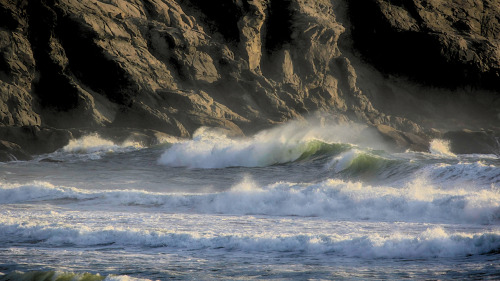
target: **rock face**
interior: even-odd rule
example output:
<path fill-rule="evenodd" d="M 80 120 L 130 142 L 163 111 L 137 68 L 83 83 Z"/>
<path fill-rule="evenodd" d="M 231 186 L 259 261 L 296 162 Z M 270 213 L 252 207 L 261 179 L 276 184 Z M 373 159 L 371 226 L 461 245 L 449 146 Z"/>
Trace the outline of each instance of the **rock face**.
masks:
<path fill-rule="evenodd" d="M 130 128 L 159 131 L 175 136 L 188 137 L 200 126 L 222 127 L 236 134 L 248 134 L 275 124 L 321 112 L 336 122 L 356 121 L 373 126 L 402 146 L 425 147 L 428 137 L 425 132 L 432 127 L 408 114 L 384 106 L 388 94 L 383 90 L 386 76 L 396 73 L 420 85 L 453 89 L 460 87 L 475 87 L 489 91 L 483 104 L 489 104 L 492 128 L 499 125 L 499 66 L 500 58 L 499 35 L 500 2 L 495 0 L 446 1 L 316 0 L 217 0 L 5 0 L 0 2 L 0 113 L 1 139 L 5 140 L 22 126 L 71 134 L 75 129 Z M 405 97 L 420 98 L 415 91 L 405 91 Z"/>
<path fill-rule="evenodd" d="M 500 89 L 500 2 L 496 0 L 452 0 L 448 1 L 434 0 L 391 1 L 387 0 L 363 0 L 350 3 L 350 14 L 354 28 L 352 34 L 355 45 L 366 58 L 382 71 L 406 76 L 419 82 L 431 85 L 456 88 L 466 86 L 496 90 Z"/>

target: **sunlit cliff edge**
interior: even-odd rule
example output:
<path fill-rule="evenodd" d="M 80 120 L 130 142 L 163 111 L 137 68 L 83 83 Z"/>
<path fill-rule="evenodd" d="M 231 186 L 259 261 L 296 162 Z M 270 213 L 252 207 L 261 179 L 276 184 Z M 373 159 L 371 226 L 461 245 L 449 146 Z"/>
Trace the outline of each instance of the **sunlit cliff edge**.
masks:
<path fill-rule="evenodd" d="M 69 140 L 90 132 L 97 132 L 111 138 L 137 138 L 141 141 L 152 143 L 163 134 L 188 138 L 200 126 L 224 128 L 234 135 L 248 135 L 287 121 L 315 117 L 328 122 L 344 123 L 351 122 L 362 123 L 380 134 L 398 150 L 426 151 L 432 138 L 450 138 L 452 149 L 459 153 L 494 153 L 500 133 L 500 0 L 405 1 L 375 0 L 287 0 L 190 0 L 1 0 L 0 8 L 0 160 L 27 159 L 32 154 L 51 152 L 66 145 Z"/>

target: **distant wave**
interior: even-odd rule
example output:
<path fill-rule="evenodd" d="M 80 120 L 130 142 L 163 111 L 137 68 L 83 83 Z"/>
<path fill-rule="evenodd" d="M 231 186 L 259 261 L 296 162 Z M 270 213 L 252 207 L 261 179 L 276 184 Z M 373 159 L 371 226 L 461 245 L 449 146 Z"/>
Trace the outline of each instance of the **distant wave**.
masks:
<path fill-rule="evenodd" d="M 114 143 L 113 141 L 105 139 L 96 134 L 90 134 L 77 139 L 70 140 L 70 142 L 64 147 L 53 153 L 41 156 L 40 159 L 47 159 L 59 161 L 76 160 L 94 160 L 101 159 L 103 155 L 111 153 L 128 152 L 144 148 L 141 143 L 132 141 L 126 141 L 122 143 Z"/>
<path fill-rule="evenodd" d="M 440 189 L 429 184 L 424 180 L 417 179 L 401 188 L 382 186 L 372 186 L 365 184 L 332 179 L 313 184 L 301 184 L 281 182 L 262 187 L 247 179 L 226 192 L 199 194 L 173 194 L 157 193 L 135 190 L 115 190 L 93 191 L 57 186 L 42 182 L 24 185 L 0 185 L 0 204 L 6 204 L 65 199 L 77 200 L 80 207 L 91 206 L 92 208 L 105 207 L 110 205 L 133 206 L 161 209 L 165 211 L 234 214 L 251 214 L 297 216 L 312 216 L 376 220 L 399 219 L 414 221 L 443 221 L 481 223 L 491 223 L 500 221 L 500 190 L 494 186 L 480 190 L 463 187 Z"/>
<path fill-rule="evenodd" d="M 106 152 L 110 152 L 118 150 L 135 148 L 135 149 L 144 147 L 138 142 L 127 141 L 120 144 L 116 144 L 112 141 L 101 138 L 98 134 L 92 134 L 83 137 L 79 139 L 74 139 L 69 142 L 70 143 L 61 149 L 65 152 L 78 153 L 85 153 Z"/>
<path fill-rule="evenodd" d="M 130 227 L 126 228 L 107 226 L 103 228 L 95 228 L 67 225 L 23 223 L 17 223 L 0 221 L 0 233 L 16 238 L 18 242 L 27 241 L 41 245 L 54 246 L 92 246 L 105 245 L 143 247 L 164 247 L 194 250 L 205 249 L 238 251 L 263 253 L 270 252 L 301 252 L 319 254 L 332 254 L 345 256 L 369 258 L 418 258 L 441 257 L 457 257 L 500 252 L 500 233 L 496 232 L 481 233 L 473 235 L 459 233 L 449 234 L 441 228 L 434 228 L 415 235 L 396 233 L 383 237 L 377 234 L 360 236 L 328 235 L 293 235 L 269 234 L 253 236 L 238 234 L 208 234 L 154 230 L 147 230 Z"/>
<path fill-rule="evenodd" d="M 500 183 L 500 167 L 492 164 L 486 164 L 480 161 L 470 162 L 453 159 L 445 163 L 440 158 L 438 164 L 431 160 L 438 160 L 431 158 L 426 160 L 416 161 L 409 159 L 391 157 L 385 153 L 384 156 L 354 148 L 334 156 L 326 165 L 326 168 L 333 171 L 337 174 L 346 178 L 353 179 L 366 179 L 377 178 L 391 184 L 397 181 L 406 183 L 408 180 L 418 178 L 426 178 L 433 184 L 447 186 L 465 185 L 482 186 L 487 186 Z"/>
<path fill-rule="evenodd" d="M 20 281 L 46 281 L 50 280 L 61 281 L 65 280 L 78 281 L 149 281 L 149 279 L 134 278 L 129 276 L 123 275 L 120 276 L 116 275 L 102 276 L 98 274 L 84 273 L 61 272 L 59 271 L 43 271 L 23 272 L 15 271 L 5 275 L 0 275 L 0 281 L 9 281 L 13 280 Z"/>
<path fill-rule="evenodd" d="M 439 163 L 425 166 L 419 172 L 419 174 L 428 178 L 433 179 L 435 183 L 441 183 L 448 186 L 453 185 L 488 185 L 500 183 L 500 167 L 498 166 L 485 164 L 479 161 L 470 163 L 466 162 L 461 162 L 454 164 Z"/>

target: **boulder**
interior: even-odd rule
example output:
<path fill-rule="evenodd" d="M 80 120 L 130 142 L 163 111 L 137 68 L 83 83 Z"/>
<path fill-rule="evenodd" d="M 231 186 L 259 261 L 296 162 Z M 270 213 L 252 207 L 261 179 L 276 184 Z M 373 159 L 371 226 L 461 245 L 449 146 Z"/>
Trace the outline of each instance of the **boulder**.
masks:
<path fill-rule="evenodd" d="M 424 135 L 419 135 L 411 133 L 399 131 L 389 126 L 380 124 L 381 125 L 375 125 L 374 127 L 379 134 L 397 151 L 402 152 L 409 150 L 419 152 L 429 152 L 429 139 Z"/>
<path fill-rule="evenodd" d="M 73 138 L 73 136 L 71 132 L 67 130 L 44 127 L 36 126 L 26 126 L 18 127 L 0 126 L 0 139 L 19 146 L 27 153 L 31 155 L 38 154 L 50 153 L 68 144 L 69 140 Z"/>

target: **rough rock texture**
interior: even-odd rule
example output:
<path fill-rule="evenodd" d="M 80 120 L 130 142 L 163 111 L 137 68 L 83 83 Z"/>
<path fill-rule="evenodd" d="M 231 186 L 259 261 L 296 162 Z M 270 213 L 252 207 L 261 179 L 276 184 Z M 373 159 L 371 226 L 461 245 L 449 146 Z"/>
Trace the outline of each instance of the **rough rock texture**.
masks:
<path fill-rule="evenodd" d="M 356 50 L 356 55 L 375 67 L 377 71 L 371 69 L 363 71 L 364 66 L 357 65 L 357 72 L 370 77 L 360 86 L 376 108 L 388 115 L 404 117 L 413 121 L 426 128 L 437 128 L 441 130 L 452 130 L 488 128 L 500 132 L 500 0 L 413 0 L 409 1 L 381 0 L 362 0 L 360 1 L 349 1 L 350 33 L 347 37 Z"/>
<path fill-rule="evenodd" d="M 422 112 L 435 111 L 426 105 L 433 100 L 413 88 L 402 87 L 399 82 L 408 79 L 418 87 L 443 87 L 447 98 L 457 88 L 476 88 L 487 91 L 477 108 L 489 107 L 485 119 L 490 121 L 492 128 L 499 127 L 500 109 L 499 92 L 499 0 L 458 1 L 306 0 L 60 0 L 1 0 L 0 9 L 0 138 L 27 147 L 30 153 L 41 153 L 56 149 L 79 131 L 96 131 L 104 128 L 141 129 L 188 138 L 199 126 L 214 126 L 226 129 L 237 135 L 252 133 L 275 124 L 321 112 L 333 122 L 359 121 L 373 127 L 400 147 L 425 150 L 434 118 L 418 119 Z M 61 135 L 62 141 L 36 150 L 24 140 L 12 137 L 29 130 L 33 141 L 50 131 Z M 404 101 L 416 101 L 425 108 L 412 115 L 389 101 L 399 100 L 399 94 Z M 388 81 L 387 76 L 395 73 L 403 77 Z M 475 94 L 470 90 L 465 96 L 474 98 Z"/>
<path fill-rule="evenodd" d="M 468 86 L 496 90 L 500 89 L 500 2 L 496 0 L 413 0 L 409 1 L 379 0 L 350 1 L 350 15 L 354 29 L 352 33 L 354 44 L 366 58 L 383 71 L 407 76 L 419 82 L 437 86 L 455 87 Z"/>

